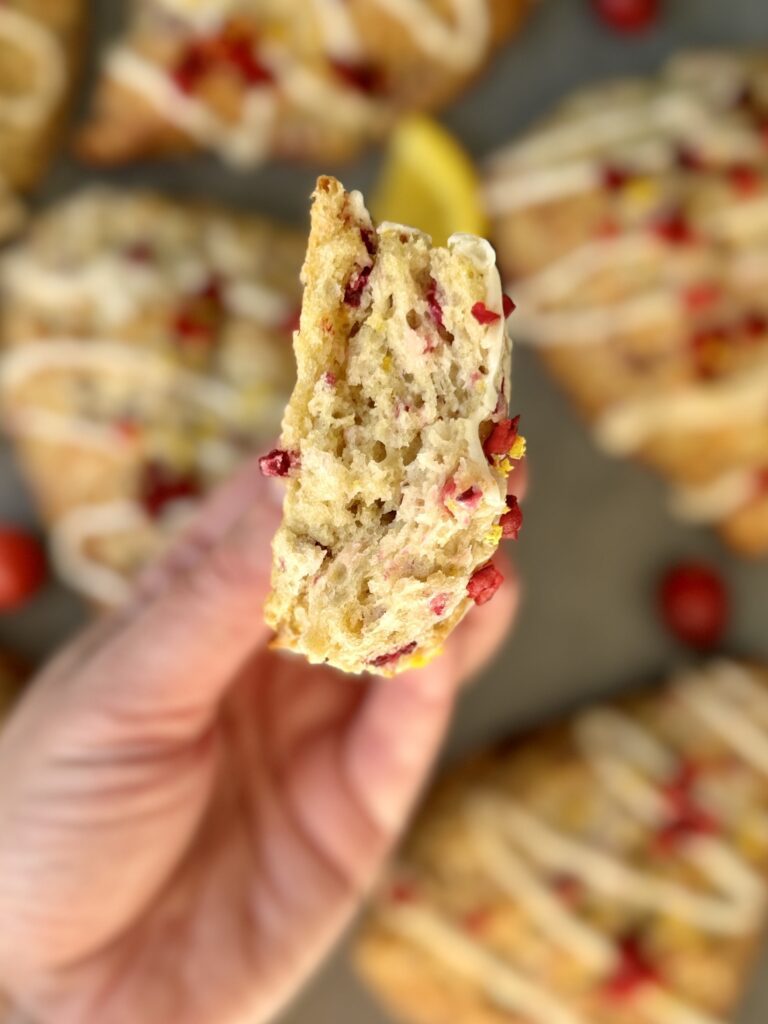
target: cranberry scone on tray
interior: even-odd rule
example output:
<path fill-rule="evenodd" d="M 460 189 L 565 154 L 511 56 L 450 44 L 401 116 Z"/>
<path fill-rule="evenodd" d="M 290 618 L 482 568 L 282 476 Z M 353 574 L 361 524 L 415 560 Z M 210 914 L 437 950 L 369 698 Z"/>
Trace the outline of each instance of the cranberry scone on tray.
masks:
<path fill-rule="evenodd" d="M 18 229 L 23 218 L 23 208 L 17 194 L 31 188 L 45 171 L 58 136 L 62 114 L 70 92 L 80 49 L 82 24 L 85 14 L 85 0 L 6 0 L 0 7 L 0 239 Z"/>
<path fill-rule="evenodd" d="M 715 523 L 734 548 L 757 557 L 768 552 L 768 54 L 702 53 L 679 56 L 654 80 L 606 83 L 572 97 L 545 123 L 494 156 L 488 164 L 485 191 L 501 265 L 519 306 L 519 338 L 535 347 L 590 422 L 598 444 L 609 453 L 636 455 L 662 472 L 674 486 L 672 509 L 687 521 Z"/>
<path fill-rule="evenodd" d="M 768 670 L 734 663 L 717 663 L 677 676 L 670 685 L 626 700 L 586 708 L 563 724 L 502 745 L 449 775 L 431 794 L 384 886 L 358 944 L 357 959 L 362 975 L 398 1018 L 417 1024 L 663 1024 L 734 1024 L 766 917 L 768 889 Z"/>
<path fill-rule="evenodd" d="M 483 238 L 454 234 L 446 248 L 433 248 L 428 235 L 392 222 L 374 226 L 359 192 L 348 193 L 334 178 L 318 180 L 303 279 L 305 288 L 300 327 L 294 338 L 299 378 L 283 421 L 281 447 L 262 458 L 262 472 L 287 479 L 283 521 L 274 541 L 272 592 L 266 606 L 266 620 L 277 632 L 275 644 L 352 673 L 366 671 L 389 675 L 429 660 L 472 605 L 490 600 L 503 578 L 490 561 L 503 536 L 516 536 L 521 516 L 515 500 L 507 497 L 507 477 L 525 450 L 515 420 L 508 419 L 511 344 L 505 326 L 512 303 L 503 295 L 493 249 Z"/>
<path fill-rule="evenodd" d="M 438 107 L 462 89 L 485 66 L 495 48 L 519 26 L 531 0 L 135 0 L 125 35 L 107 54 L 93 111 L 80 136 L 80 153 L 93 163 L 118 163 L 138 157 L 207 149 L 236 165 L 250 166 L 270 156 L 324 160 L 346 158 L 385 134 L 401 111 Z"/>
<path fill-rule="evenodd" d="M 49 525 L 53 557 L 64 580 L 98 604 L 118 604 L 129 594 L 129 578 L 164 546 L 202 495 L 277 435 L 284 406 L 294 381 L 290 341 L 301 303 L 300 273 L 305 235 L 259 218 L 174 202 L 149 194 L 91 188 L 42 215 L 24 240 L 0 263 L 0 325 L 4 344 L 0 362 L 0 403 L 5 427 L 13 438 L 24 470 Z"/>

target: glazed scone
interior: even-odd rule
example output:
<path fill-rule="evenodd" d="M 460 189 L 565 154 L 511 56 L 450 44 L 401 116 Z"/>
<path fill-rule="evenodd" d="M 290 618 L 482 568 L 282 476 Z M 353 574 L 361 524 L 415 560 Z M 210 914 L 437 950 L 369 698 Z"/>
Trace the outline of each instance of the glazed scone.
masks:
<path fill-rule="evenodd" d="M 277 631 L 276 644 L 350 672 L 375 671 L 388 675 L 431 658 L 473 603 L 490 599 L 502 579 L 490 561 L 504 532 L 513 529 L 518 510 L 507 505 L 507 476 L 524 449 L 515 420 L 506 419 L 510 382 L 510 344 L 505 325 L 508 308 L 490 244 L 474 236 L 454 235 L 447 248 L 431 248 L 429 236 L 388 222 L 375 228 L 359 193 L 348 193 L 332 178 L 320 178 L 314 198 L 311 232 L 303 274 L 305 288 L 300 330 L 294 338 L 299 380 L 284 417 L 281 448 L 262 459 L 263 472 L 288 479 L 283 521 L 274 543 L 273 590 L 266 607 L 267 622 Z"/>
<path fill-rule="evenodd" d="M 0 238 L 14 231 L 21 223 L 23 212 L 17 193 L 33 186 L 44 172 L 56 142 L 75 71 L 85 10 L 84 0 L 8 0 L 0 5 Z"/>
<path fill-rule="evenodd" d="M 4 341 L 0 380 L 3 418 L 50 529 L 53 557 L 64 579 L 98 604 L 116 604 L 127 597 L 130 578 L 168 542 L 199 498 L 249 456 L 277 436 L 283 410 L 294 380 L 290 341 L 300 307 L 300 270 L 304 247 L 303 234 L 258 218 L 172 202 L 150 194 L 88 189 L 41 216 L 26 239 L 6 256 L 0 267 L 0 325 Z"/>
<path fill-rule="evenodd" d="M 486 190 L 500 262 L 519 309 L 520 340 L 534 344 L 592 425 L 598 444 L 611 453 L 637 455 L 662 472 L 674 484 L 673 509 L 688 521 L 715 523 L 734 548 L 756 557 L 768 554 L 768 151 L 768 56 L 757 54 L 710 53 L 677 57 L 656 80 L 604 84 L 569 99 L 550 120 L 495 156 L 488 165 Z"/>
<path fill-rule="evenodd" d="M 519 26 L 531 0 L 135 0 L 126 34 L 108 54 L 93 113 L 80 136 L 80 152 L 95 163 L 117 163 L 143 156 L 208 149 L 235 165 L 249 166 L 271 156 L 328 161 L 351 156 L 371 141 L 383 137 L 400 112 L 436 107 L 460 91 L 486 64 L 495 48 Z"/>
<path fill-rule="evenodd" d="M 724 1024 L 734 1022 L 766 917 L 768 886 L 768 673 L 765 669 L 722 662 L 675 678 L 672 685 L 627 700 L 588 708 L 561 726 L 542 730 L 521 741 L 503 744 L 450 775 L 429 798 L 362 933 L 357 959 L 363 975 L 397 1018 L 416 1024 L 628 1024 Z"/>

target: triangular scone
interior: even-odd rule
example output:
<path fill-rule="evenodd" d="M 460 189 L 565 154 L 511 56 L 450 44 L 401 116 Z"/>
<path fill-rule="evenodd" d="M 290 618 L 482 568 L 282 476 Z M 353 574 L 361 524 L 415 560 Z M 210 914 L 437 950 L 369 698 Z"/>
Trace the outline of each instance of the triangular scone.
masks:
<path fill-rule="evenodd" d="M 628 700 L 585 709 L 561 727 L 537 732 L 525 741 L 501 746 L 454 773 L 430 796 L 363 932 L 356 956 L 363 974 L 397 1016 L 414 1024 L 629 1024 L 723 1024 L 734 1021 L 766 915 L 768 890 L 768 671 L 723 662 L 675 679 L 672 686 Z"/>
<path fill-rule="evenodd" d="M 128 594 L 127 579 L 165 544 L 196 499 L 276 436 L 293 379 L 290 339 L 300 306 L 299 274 L 305 241 L 299 233 L 257 218 L 171 202 L 150 194 L 89 190 L 42 215 L 27 239 L 6 257 L 0 269 L 0 318 L 6 348 L 0 366 L 0 394 L 5 425 L 15 439 L 23 467 L 50 527 L 54 557 L 62 575 L 71 585 L 99 603 L 117 603 Z"/>
<path fill-rule="evenodd" d="M 678 57 L 655 80 L 602 84 L 567 101 L 549 121 L 498 154 L 489 163 L 486 189 L 500 260 L 519 308 L 519 339 L 534 344 L 591 422 L 598 444 L 612 453 L 637 455 L 663 472 L 674 485 L 673 509 L 686 520 L 717 523 L 727 540 L 746 554 L 768 555 L 768 64 L 768 55 L 714 53 Z"/>
<path fill-rule="evenodd" d="M 376 671 L 390 674 L 431 657 L 473 603 L 490 598 L 502 577 L 490 563 L 510 515 L 506 502 L 507 476 L 523 449 L 516 422 L 506 419 L 510 382 L 510 343 L 505 327 L 506 305 L 491 245 L 476 237 L 455 235 L 447 248 L 431 248 L 429 236 L 396 224 L 373 225 L 359 192 L 347 193 L 335 179 L 320 178 L 315 195 L 310 239 L 303 275 L 305 288 L 300 331 L 294 336 L 299 379 L 284 419 L 281 448 L 261 460 L 265 473 L 288 478 L 283 522 L 274 542 L 273 590 L 267 605 L 267 620 L 277 631 L 276 644 L 351 672 Z"/>
<path fill-rule="evenodd" d="M 0 238 L 15 231 L 24 216 L 16 192 L 28 190 L 44 173 L 59 133 L 63 110 L 69 95 L 80 46 L 81 29 L 85 13 L 84 0 L 8 0 L 0 4 Z"/>
<path fill-rule="evenodd" d="M 437 106 L 458 93 L 486 64 L 495 48 L 519 26 L 531 0 L 244 0 L 143 0 L 128 4 L 134 10 L 124 39 L 108 52 L 92 118 L 81 133 L 80 150 L 87 159 L 99 163 L 115 163 L 146 155 L 207 148 L 235 165 L 249 166 L 271 156 L 330 160 L 350 156 L 367 143 L 384 135 L 400 112 Z"/>

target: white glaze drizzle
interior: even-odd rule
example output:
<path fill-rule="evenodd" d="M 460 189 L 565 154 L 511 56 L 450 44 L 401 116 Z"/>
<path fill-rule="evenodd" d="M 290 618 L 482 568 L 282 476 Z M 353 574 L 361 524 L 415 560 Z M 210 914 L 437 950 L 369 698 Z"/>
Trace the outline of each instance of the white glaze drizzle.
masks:
<path fill-rule="evenodd" d="M 52 558 L 61 575 L 86 596 L 105 606 L 119 606 L 127 601 L 131 592 L 130 584 L 117 572 L 93 560 L 84 550 L 88 542 L 98 538 L 146 528 L 148 521 L 143 511 L 135 502 L 120 500 L 114 502 L 80 506 L 65 514 L 54 524 L 51 535 Z"/>
<path fill-rule="evenodd" d="M 312 0 L 323 38 L 326 52 L 332 57 L 352 61 L 359 60 L 363 54 L 363 49 L 347 0 Z"/>
<path fill-rule="evenodd" d="M 437 911 L 421 906 L 387 907 L 385 914 L 386 926 L 439 960 L 448 968 L 461 977 L 480 984 L 490 999 L 504 1010 L 528 1018 L 539 1024 L 588 1024 L 583 1018 L 571 1011 L 537 984 L 530 981 L 504 961 L 470 938 Z"/>
<path fill-rule="evenodd" d="M 768 402 L 768 357 L 749 369 L 702 385 L 691 385 L 671 393 L 653 393 L 628 399 L 610 408 L 598 418 L 594 430 L 598 444 L 611 454 L 623 454 L 635 451 L 656 436 L 667 431 L 704 431 L 713 429 L 725 419 L 734 424 L 747 424 L 764 419 Z"/>
<path fill-rule="evenodd" d="M 47 409 L 30 407 L 6 410 L 4 426 L 12 436 L 35 438 L 48 443 L 66 446 L 70 445 L 97 454 L 112 458 L 123 458 L 128 452 L 127 446 L 121 445 L 114 430 L 85 419 Z"/>
<path fill-rule="evenodd" d="M 237 122 L 228 122 L 222 119 L 205 104 L 185 94 L 178 88 L 166 71 L 127 47 L 122 47 L 114 50 L 107 59 L 107 70 L 110 76 L 144 98 L 166 119 L 196 140 L 219 151 L 224 159 L 237 166 L 246 166 L 259 162 L 268 154 L 273 134 L 277 109 L 277 98 L 272 85 L 249 89 L 244 97 L 240 116 Z"/>
<path fill-rule="evenodd" d="M 175 16 L 192 24 L 199 28 L 207 29 L 221 23 L 236 10 L 239 0 L 154 0 Z"/>
<path fill-rule="evenodd" d="M 49 115 L 62 94 L 65 84 L 66 72 L 62 47 L 52 32 L 38 21 L 18 10 L 0 5 L 0 39 L 6 40 L 28 54 L 35 69 L 36 85 L 34 91 L 18 95 L 0 95 L 0 122 L 22 129 L 36 127 Z"/>
<path fill-rule="evenodd" d="M 221 381 L 214 381 L 181 368 L 159 354 L 110 340 L 88 339 L 53 338 L 22 343 L 8 352 L 0 361 L 0 390 L 9 392 L 24 384 L 29 378 L 49 372 L 74 370 L 116 374 L 122 378 L 135 377 L 146 386 L 153 385 L 173 391 L 179 389 L 191 400 L 226 422 L 236 420 L 240 405 L 240 396 L 236 389 Z"/>
<path fill-rule="evenodd" d="M 388 16 L 397 19 L 424 53 L 437 62 L 465 71 L 472 69 L 480 62 L 489 45 L 491 32 L 490 12 L 487 0 L 452 0 L 454 24 L 450 25 L 426 0 L 373 0 Z"/>
<path fill-rule="evenodd" d="M 681 520 L 694 523 L 713 523 L 727 518 L 749 505 L 758 492 L 756 485 L 756 468 L 739 468 L 727 471 L 703 484 L 676 487 L 672 493 L 670 504 L 673 514 Z"/>
<path fill-rule="evenodd" d="M 702 930 L 722 935 L 744 935 L 759 925 L 767 893 L 764 880 L 722 841 L 708 837 L 692 837 L 680 852 L 724 894 L 720 897 L 691 890 L 686 885 L 628 866 L 611 853 L 559 831 L 509 795 L 488 791 L 468 801 L 466 822 L 477 854 L 487 875 L 522 908 L 546 937 L 583 963 L 590 972 L 603 977 L 620 962 L 618 951 L 600 931 L 580 919 L 556 898 L 538 872 L 567 874 L 615 902 L 684 919 Z M 575 723 L 575 739 L 602 784 L 624 810 L 652 828 L 666 821 L 668 805 L 656 786 L 673 774 L 678 756 L 631 718 L 616 710 L 599 709 L 581 716 Z M 714 667 L 703 681 L 699 676 L 680 682 L 673 691 L 699 719 L 760 773 L 768 776 L 768 695 L 745 667 L 724 663 Z M 499 963 L 518 984 L 521 979 L 514 966 L 503 962 L 434 909 L 420 904 L 385 907 L 386 924 L 458 973 L 474 980 L 491 997 Z M 635 996 L 639 1011 L 658 1024 L 717 1024 L 714 1020 L 656 983 L 646 983 Z M 536 982 L 527 982 L 534 987 L 526 1012 L 538 1024 L 548 1024 L 571 1011 Z M 512 1004 L 508 1009 L 524 1014 L 524 1006 Z M 549 1006 L 538 1002 L 539 997 L 556 1002 Z"/>

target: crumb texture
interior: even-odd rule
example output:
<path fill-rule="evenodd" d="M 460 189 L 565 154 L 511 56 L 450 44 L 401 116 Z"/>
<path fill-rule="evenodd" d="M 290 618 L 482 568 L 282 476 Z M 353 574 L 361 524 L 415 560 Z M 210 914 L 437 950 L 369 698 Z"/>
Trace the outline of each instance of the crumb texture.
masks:
<path fill-rule="evenodd" d="M 274 545 L 273 592 L 267 606 L 268 621 L 277 629 L 277 643 L 348 671 L 395 671 L 431 656 L 473 603 L 468 587 L 473 575 L 491 559 L 502 533 L 501 519 L 507 511 L 506 477 L 521 446 L 512 421 L 506 420 L 510 357 L 502 293 L 493 250 L 483 239 L 455 235 L 447 249 L 431 248 L 427 235 L 390 223 L 375 228 L 358 193 L 346 193 L 338 182 L 325 178 L 318 183 L 304 273 L 305 291 L 300 330 L 295 339 L 299 380 L 283 421 L 282 461 L 274 475 L 288 477 L 284 519 Z"/>

